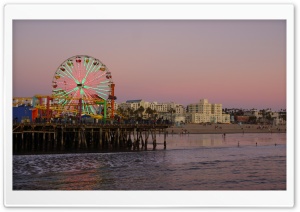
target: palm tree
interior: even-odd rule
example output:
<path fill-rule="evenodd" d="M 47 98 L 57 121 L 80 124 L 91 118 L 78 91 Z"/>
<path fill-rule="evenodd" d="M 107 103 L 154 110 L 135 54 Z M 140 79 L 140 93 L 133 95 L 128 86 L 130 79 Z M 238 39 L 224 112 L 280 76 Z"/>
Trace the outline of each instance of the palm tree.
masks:
<path fill-rule="evenodd" d="M 142 116 L 142 115 L 145 110 L 143 106 L 140 106 L 137 110 L 139 115 L 140 115 L 141 118 Z"/>
<path fill-rule="evenodd" d="M 131 117 L 134 113 L 133 109 L 129 107 L 128 107 L 126 111 L 128 117 Z"/>
<path fill-rule="evenodd" d="M 263 108 L 262 113 L 263 123 L 265 123 L 266 110 L 264 109 Z"/>
<path fill-rule="evenodd" d="M 155 109 L 153 110 L 154 118 L 156 120 L 158 115 L 156 110 Z"/>
<path fill-rule="evenodd" d="M 133 113 L 136 119 L 139 117 L 139 113 L 138 109 L 136 110 L 134 110 Z"/>
<path fill-rule="evenodd" d="M 168 111 L 171 115 L 171 123 L 173 123 L 173 113 L 177 112 L 176 111 L 174 108 L 170 108 Z"/>
<path fill-rule="evenodd" d="M 125 112 L 123 108 L 121 107 L 120 106 L 117 110 L 117 114 L 121 116 L 124 116 L 125 114 Z"/>
<path fill-rule="evenodd" d="M 149 107 L 148 107 L 145 112 L 146 113 L 148 114 L 148 117 L 151 116 L 151 118 L 154 112 L 154 110 L 153 110 Z"/>

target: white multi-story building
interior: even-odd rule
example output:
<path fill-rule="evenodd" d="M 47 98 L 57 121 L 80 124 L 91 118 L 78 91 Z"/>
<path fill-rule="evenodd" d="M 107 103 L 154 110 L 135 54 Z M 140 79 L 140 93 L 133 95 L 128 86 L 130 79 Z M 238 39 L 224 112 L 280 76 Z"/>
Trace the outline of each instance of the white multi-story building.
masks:
<path fill-rule="evenodd" d="M 149 107 L 149 102 L 145 102 L 144 100 L 128 100 L 128 101 L 121 103 L 120 103 L 118 107 L 125 109 L 130 108 L 134 110 L 136 110 L 142 106 L 145 109 Z"/>
<path fill-rule="evenodd" d="M 156 108 L 157 102 L 151 102 L 150 104 L 149 102 L 149 106 L 152 110 L 156 110 Z"/>
<path fill-rule="evenodd" d="M 230 123 L 231 121 L 231 119 L 230 114 L 227 114 L 223 113 L 222 116 L 222 123 Z"/>
<path fill-rule="evenodd" d="M 137 110 L 141 105 L 144 109 L 144 110 L 143 114 L 145 118 L 147 116 L 146 112 L 147 108 L 152 108 L 150 109 L 155 110 L 159 117 L 164 117 L 164 119 L 167 119 L 180 122 L 185 122 L 185 110 L 184 106 L 173 102 L 165 103 L 152 102 L 148 102 L 143 100 L 129 100 L 127 101 L 119 104 L 118 107 L 123 109 L 132 108 L 133 110 Z M 170 110 L 171 108 L 175 110 L 171 114 Z"/>
<path fill-rule="evenodd" d="M 121 108 L 125 110 L 128 108 L 131 108 L 131 105 L 125 102 L 121 103 L 118 104 L 118 108 Z"/>
<path fill-rule="evenodd" d="M 159 113 L 163 113 L 168 112 L 168 104 L 166 103 L 158 103 L 156 106 L 156 111 Z"/>
<path fill-rule="evenodd" d="M 178 114 L 183 115 L 185 113 L 185 109 L 183 105 L 176 105 L 175 110 L 177 115 Z"/>
<path fill-rule="evenodd" d="M 144 105 L 145 101 L 143 100 L 130 100 L 126 101 L 127 105 L 128 103 L 132 109 L 136 110 L 142 106 L 145 108 L 144 106 L 146 105 Z"/>
<path fill-rule="evenodd" d="M 187 108 L 187 115 L 186 117 L 188 122 L 195 123 L 203 123 L 207 122 L 214 123 L 230 123 L 230 115 L 228 114 L 223 114 L 222 111 L 222 104 L 213 104 L 209 103 L 207 99 L 202 99 L 197 103 L 188 105 Z"/>
<path fill-rule="evenodd" d="M 263 117 L 263 116 L 262 112 L 259 111 L 255 109 L 252 109 L 248 111 L 244 111 L 244 115 L 247 116 L 254 116 L 258 119 Z"/>

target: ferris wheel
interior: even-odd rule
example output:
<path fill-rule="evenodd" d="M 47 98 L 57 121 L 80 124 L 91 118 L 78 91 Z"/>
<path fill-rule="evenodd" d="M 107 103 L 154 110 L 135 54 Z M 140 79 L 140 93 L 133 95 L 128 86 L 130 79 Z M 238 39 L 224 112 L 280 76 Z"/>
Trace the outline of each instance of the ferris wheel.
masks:
<path fill-rule="evenodd" d="M 100 101 L 104 101 L 108 100 L 111 95 L 111 85 L 113 84 L 112 79 L 111 73 L 103 63 L 99 60 L 95 58 L 89 56 L 83 55 L 78 55 L 67 59 L 59 66 L 54 75 L 52 82 L 52 95 L 56 97 L 60 97 L 57 104 L 61 105 L 67 109 L 65 110 L 72 110 L 78 106 L 80 98 L 81 112 L 84 114 L 101 114 L 101 107 L 97 104 L 91 104 L 90 101 L 92 99 L 97 99 Z"/>

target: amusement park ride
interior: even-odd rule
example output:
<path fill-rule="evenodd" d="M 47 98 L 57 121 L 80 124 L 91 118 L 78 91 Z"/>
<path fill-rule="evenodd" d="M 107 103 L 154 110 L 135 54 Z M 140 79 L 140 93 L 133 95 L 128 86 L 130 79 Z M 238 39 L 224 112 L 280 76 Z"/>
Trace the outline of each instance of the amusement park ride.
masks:
<path fill-rule="evenodd" d="M 99 59 L 84 55 L 78 55 L 67 59 L 56 69 L 52 82 L 52 95 L 35 95 L 32 100 L 33 112 L 33 120 L 37 117 L 46 118 L 48 121 L 52 118 L 70 116 L 77 117 L 79 121 L 84 114 L 96 119 L 107 119 L 109 113 L 109 118 L 114 119 L 114 101 L 116 100 L 116 96 L 114 96 L 114 89 L 115 85 L 113 82 L 111 73 L 105 65 Z"/>

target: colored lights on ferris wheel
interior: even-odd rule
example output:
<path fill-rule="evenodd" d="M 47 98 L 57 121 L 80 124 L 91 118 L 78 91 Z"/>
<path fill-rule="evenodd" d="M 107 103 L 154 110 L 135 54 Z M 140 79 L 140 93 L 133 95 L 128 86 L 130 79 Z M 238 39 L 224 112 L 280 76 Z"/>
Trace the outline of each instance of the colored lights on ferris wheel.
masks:
<path fill-rule="evenodd" d="M 81 61 L 80 57 L 76 57 L 76 62 L 78 63 L 82 62 Z"/>
<path fill-rule="evenodd" d="M 73 66 L 73 62 L 70 60 L 68 60 L 67 65 L 69 66 Z"/>
<path fill-rule="evenodd" d="M 85 99 L 82 103 L 82 112 L 87 113 L 96 114 L 99 107 L 99 105 L 94 105 L 88 104 L 87 99 L 91 98 L 95 98 L 101 100 L 109 100 L 109 96 L 111 93 L 112 76 L 105 65 L 99 60 L 95 58 L 89 56 L 83 55 L 80 55 L 69 58 L 62 63 L 56 71 L 53 78 L 52 84 L 53 90 L 52 89 L 53 96 L 58 96 L 63 99 L 58 102 L 65 107 L 70 107 L 72 110 L 73 105 L 78 104 L 78 99 Z M 112 99 L 116 99 L 114 96 Z"/>
<path fill-rule="evenodd" d="M 100 68 L 101 71 L 105 71 L 106 70 L 106 66 L 104 65 L 103 64 Z"/>
<path fill-rule="evenodd" d="M 93 62 L 94 67 L 95 66 L 100 64 L 98 63 L 100 62 L 97 61 Z"/>

